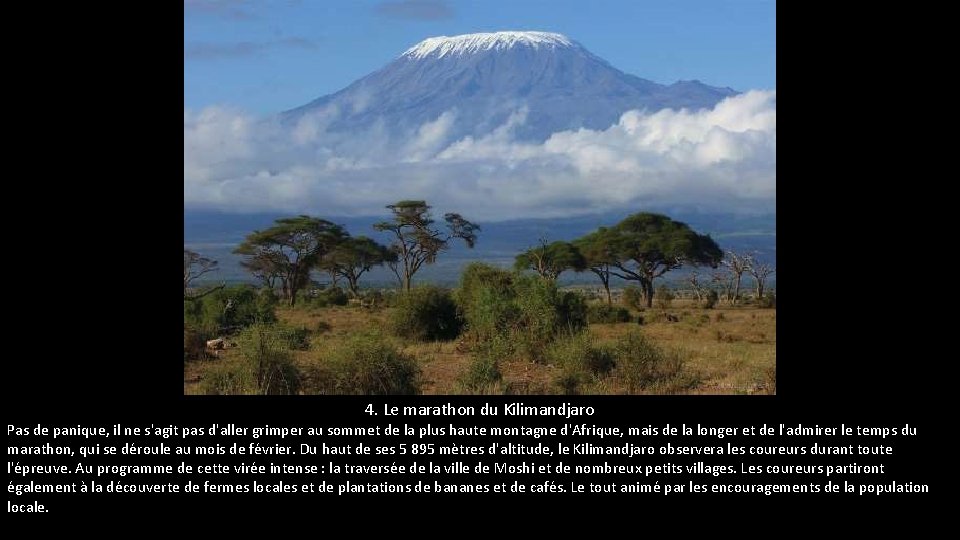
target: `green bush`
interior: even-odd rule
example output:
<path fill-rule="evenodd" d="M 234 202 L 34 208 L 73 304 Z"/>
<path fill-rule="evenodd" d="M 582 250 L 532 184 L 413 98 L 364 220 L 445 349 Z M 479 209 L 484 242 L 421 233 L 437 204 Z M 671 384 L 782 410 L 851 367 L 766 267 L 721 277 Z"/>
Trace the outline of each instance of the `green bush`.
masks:
<path fill-rule="evenodd" d="M 184 302 L 184 319 L 186 323 L 204 333 L 217 334 L 227 331 L 234 331 L 257 322 L 269 323 L 277 320 L 273 309 L 277 303 L 271 293 L 261 293 L 249 285 L 239 285 L 218 290 L 199 299 Z"/>
<path fill-rule="evenodd" d="M 671 305 L 675 297 L 674 293 L 665 285 L 662 285 L 657 288 L 654 296 L 654 300 L 657 307 L 661 309 L 668 309 Z"/>
<path fill-rule="evenodd" d="M 639 310 L 643 309 L 643 299 L 641 289 L 634 285 L 630 285 L 623 288 L 622 302 L 626 307 Z"/>
<path fill-rule="evenodd" d="M 309 350 L 310 346 L 308 329 L 301 327 L 293 327 L 281 324 L 277 324 L 273 326 L 277 341 L 278 339 L 281 343 L 286 350 Z"/>
<path fill-rule="evenodd" d="M 560 291 L 554 282 L 537 276 L 513 274 L 481 263 L 472 263 L 464 272 L 457 294 L 458 306 L 466 323 L 471 338 L 480 344 L 498 337 L 511 343 L 527 357 L 537 359 L 541 357 L 545 347 L 559 332 L 579 330 L 586 325 L 587 308 L 582 296 L 573 292 Z"/>
<path fill-rule="evenodd" d="M 508 330 L 512 322 L 516 317 L 516 309 L 511 300 L 514 296 L 513 285 L 513 276 L 510 272 L 481 263 L 470 263 L 462 273 L 460 285 L 455 295 L 458 308 L 471 334 L 478 340 L 487 340 Z"/>
<path fill-rule="evenodd" d="M 359 334 L 327 352 L 309 371 L 309 389 L 311 393 L 334 395 L 403 395 L 420 393 L 419 368 L 414 358 L 401 352 L 376 334 Z"/>
<path fill-rule="evenodd" d="M 776 309 L 776 295 L 772 292 L 767 292 L 763 297 L 758 299 L 756 303 L 758 308 L 771 309 Z"/>
<path fill-rule="evenodd" d="M 512 353 L 513 348 L 509 342 L 501 337 L 495 337 L 488 341 L 482 342 L 475 352 L 467 370 L 459 378 L 457 383 L 468 393 L 491 394 L 502 380 L 502 374 L 499 368 L 500 362 L 508 359 Z"/>
<path fill-rule="evenodd" d="M 467 393 L 475 393 L 486 394 L 495 393 L 494 390 L 501 381 L 502 377 L 498 362 L 490 356 L 482 355 L 473 358 L 468 366 L 468 368 L 461 376 L 458 381 L 463 388 L 467 390 Z"/>
<path fill-rule="evenodd" d="M 247 395 L 258 394 L 257 389 L 255 373 L 246 362 L 239 364 L 220 364 L 210 367 L 204 374 L 201 384 L 202 392 L 208 395 Z"/>
<path fill-rule="evenodd" d="M 560 337 L 548 347 L 545 355 L 548 361 L 558 369 L 557 374 L 552 381 L 564 394 L 573 395 L 581 393 L 582 386 L 611 371 L 615 365 L 615 358 L 611 350 L 606 347 L 598 347 L 587 332 L 580 332 Z"/>
<path fill-rule="evenodd" d="M 237 341 L 241 355 L 237 361 L 218 365 L 211 368 L 205 376 L 202 385 L 204 392 L 210 394 L 297 394 L 300 389 L 300 374 L 293 364 L 289 344 L 290 329 L 271 324 L 257 323 L 243 329 L 237 337 Z"/>
<path fill-rule="evenodd" d="M 333 286 L 305 293 L 302 298 L 298 300 L 298 305 L 307 308 L 324 308 L 332 306 L 343 306 L 348 304 L 349 298 L 345 291 L 337 286 Z"/>
<path fill-rule="evenodd" d="M 245 361 L 245 368 L 251 370 L 255 375 L 256 390 L 258 394 L 298 394 L 300 387 L 300 376 L 292 361 L 291 344 L 297 343 L 291 336 L 297 334 L 288 327 L 272 324 L 257 323 L 241 331 L 237 338 L 237 343 Z"/>
<path fill-rule="evenodd" d="M 703 307 L 706 309 L 713 309 L 719 301 L 719 296 L 717 291 L 711 289 L 705 294 L 703 301 Z"/>
<path fill-rule="evenodd" d="M 630 313 L 626 308 L 620 307 L 609 306 L 605 304 L 593 304 L 588 307 L 587 316 L 587 322 L 591 324 L 598 324 L 621 323 L 628 322 L 632 319 Z"/>
<path fill-rule="evenodd" d="M 634 331 L 619 339 L 613 346 L 613 354 L 616 359 L 616 375 L 631 394 L 641 390 L 652 390 L 662 392 L 675 392 L 696 386 L 696 379 L 685 373 L 683 358 L 676 352 L 664 352 L 653 344 L 640 331 Z"/>
<path fill-rule="evenodd" d="M 391 331 L 397 336 L 416 341 L 452 340 L 460 333 L 462 322 L 458 313 L 457 306 L 448 290 L 433 286 L 419 286 L 400 295 L 395 309 L 391 315 L 390 324 Z"/>
<path fill-rule="evenodd" d="M 553 280 L 547 280 L 537 276 L 528 275 L 518 277 L 514 283 L 515 296 L 514 303 L 517 308 L 517 317 L 512 326 L 513 334 L 518 340 L 518 344 L 524 348 L 527 357 L 537 360 L 541 358 L 544 349 L 557 334 L 564 331 L 573 332 L 580 330 L 586 325 L 586 303 L 576 293 L 560 291 Z"/>

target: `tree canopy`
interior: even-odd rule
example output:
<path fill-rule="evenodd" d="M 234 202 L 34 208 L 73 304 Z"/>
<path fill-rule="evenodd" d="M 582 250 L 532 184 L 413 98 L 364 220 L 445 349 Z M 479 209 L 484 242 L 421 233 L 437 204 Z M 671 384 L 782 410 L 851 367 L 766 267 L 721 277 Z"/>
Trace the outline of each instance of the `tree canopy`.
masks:
<path fill-rule="evenodd" d="M 584 258 L 585 268 L 597 275 L 600 279 L 606 292 L 608 305 L 612 305 L 612 299 L 610 291 L 611 266 L 617 261 L 616 238 L 615 232 L 608 228 L 603 227 L 573 242 Z"/>
<path fill-rule="evenodd" d="M 544 278 L 556 280 L 562 272 L 568 270 L 581 271 L 586 269 L 586 259 L 575 245 L 569 242 L 557 241 L 548 244 L 542 240 L 540 245 L 518 255 L 515 260 L 515 269 L 521 271 L 529 269 L 534 271 Z"/>
<path fill-rule="evenodd" d="M 188 249 L 184 249 L 184 300 L 196 300 L 224 287 L 221 285 L 202 291 L 191 291 L 191 289 L 197 279 L 209 273 L 219 270 L 218 262 Z"/>
<path fill-rule="evenodd" d="M 431 207 L 421 200 L 403 200 L 385 207 L 392 212 L 392 220 L 378 223 L 374 225 L 375 230 L 392 233 L 393 239 L 390 247 L 397 257 L 396 262 L 388 262 L 388 266 L 392 269 L 405 290 L 410 290 L 414 274 L 425 264 L 433 264 L 439 253 L 448 249 L 452 239 L 462 239 L 469 249 L 474 247 L 480 227 L 455 213 L 446 213 L 444 219 L 446 231 L 436 227 L 430 213 Z"/>
<path fill-rule="evenodd" d="M 389 248 L 380 244 L 365 236 L 349 238 L 339 244 L 320 261 L 319 268 L 346 279 L 351 292 L 355 295 L 359 294 L 359 280 L 362 275 L 376 266 L 381 266 L 386 263 L 395 263 L 397 259 L 397 254 Z"/>
<path fill-rule="evenodd" d="M 311 271 L 323 257 L 334 249 L 349 236 L 340 225 L 321 219 L 303 215 L 297 217 L 277 219 L 275 225 L 263 231 L 253 231 L 234 252 L 244 256 L 243 266 L 263 280 L 279 279 L 284 297 L 288 297 L 291 306 L 295 304 L 298 291 L 308 284 Z"/>
<path fill-rule="evenodd" d="M 629 216 L 612 228 L 610 241 L 614 257 L 611 274 L 626 280 L 633 280 L 639 283 L 648 307 L 652 306 L 654 280 L 668 272 L 686 265 L 717 267 L 724 254 L 710 235 L 701 235 L 682 222 L 675 221 L 665 215 L 650 213 L 638 213 Z"/>

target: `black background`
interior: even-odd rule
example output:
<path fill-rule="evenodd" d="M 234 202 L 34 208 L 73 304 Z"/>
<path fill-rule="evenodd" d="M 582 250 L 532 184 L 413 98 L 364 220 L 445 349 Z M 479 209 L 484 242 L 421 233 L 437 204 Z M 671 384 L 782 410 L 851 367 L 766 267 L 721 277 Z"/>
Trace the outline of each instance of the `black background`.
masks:
<path fill-rule="evenodd" d="M 778 396 L 576 397 L 183 397 L 177 335 L 180 315 L 169 255 L 181 241 L 180 128 L 180 30 L 177 5 L 110 8 L 85 6 L 76 12 L 10 14 L 10 20 L 42 26 L 55 46 L 24 51 L 10 62 L 17 93 L 10 101 L 10 129 L 17 128 L 8 170 L 7 225 L 8 320 L 5 357 L 6 425 L 207 425 L 211 424 L 359 426 L 387 421 L 363 413 L 367 404 L 466 404 L 521 402 L 531 405 L 570 403 L 596 407 L 596 416 L 569 419 L 571 423 L 627 426 L 697 424 L 730 426 L 772 424 L 899 426 L 908 423 L 919 432 L 915 439 L 893 439 L 898 454 L 883 459 L 890 479 L 930 484 L 929 496 L 816 497 L 782 496 L 684 497 L 551 495 L 545 504 L 627 501 L 684 506 L 695 500 L 739 505 L 788 502 L 834 509 L 859 505 L 917 512 L 947 491 L 948 452 L 939 444 L 939 431 L 950 429 L 949 408 L 939 402 L 951 354 L 939 348 L 951 335 L 923 305 L 929 289 L 916 287 L 926 273 L 936 271 L 940 251 L 924 248 L 923 241 L 943 242 L 917 203 L 932 194 L 918 183 L 930 174 L 914 157 L 927 155 L 916 115 L 890 114 L 891 98 L 905 99 L 906 85 L 886 86 L 885 75 L 902 67 L 888 61 L 892 46 L 882 36 L 859 33 L 880 24 L 868 13 L 846 14 L 780 5 L 778 16 L 778 119 L 784 126 L 778 146 L 778 301 Z M 144 496 L 44 497 L 56 513 L 20 518 L 45 521 L 63 516 L 223 514 L 242 521 L 257 512 L 353 505 L 360 499 L 298 496 Z M 444 501 L 499 504 L 507 509 L 518 496 L 443 496 Z M 437 504 L 442 496 L 388 498 L 390 506 Z M 566 420 L 516 416 L 510 420 L 527 425 L 560 425 Z M 432 418 L 437 424 L 482 425 L 489 418 Z M 427 419 L 400 418 L 399 423 L 419 424 Z M 741 439 L 723 439 L 720 443 L 751 444 Z M 514 478 L 469 480 L 510 483 Z M 563 483 L 587 480 L 557 477 Z"/>

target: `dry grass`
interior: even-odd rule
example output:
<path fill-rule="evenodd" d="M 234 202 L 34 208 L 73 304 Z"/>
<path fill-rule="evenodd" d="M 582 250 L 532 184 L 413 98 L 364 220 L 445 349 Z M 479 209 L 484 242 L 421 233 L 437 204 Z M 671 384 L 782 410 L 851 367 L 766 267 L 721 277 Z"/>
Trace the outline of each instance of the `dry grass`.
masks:
<path fill-rule="evenodd" d="M 681 392 L 697 394 L 763 394 L 775 392 L 776 340 L 776 310 L 746 307 L 705 310 L 690 306 L 688 302 L 676 301 L 666 312 L 679 318 L 679 322 L 653 322 L 639 327 L 659 348 L 680 353 L 686 360 L 684 371 L 699 382 L 696 386 Z M 282 322 L 310 330 L 310 351 L 293 351 L 295 362 L 302 369 L 321 360 L 324 350 L 358 332 L 386 332 L 389 310 L 369 310 L 350 305 L 310 310 L 282 308 L 276 313 Z M 471 354 L 457 341 L 412 344 L 387 336 L 402 351 L 415 357 L 422 370 L 421 387 L 424 394 L 459 394 L 457 380 L 470 363 Z M 522 360 L 501 362 L 502 381 L 488 391 L 498 393 L 523 394 L 557 393 L 558 389 L 553 383 L 558 368 Z M 184 394 L 200 393 L 200 380 L 208 367 L 217 363 L 234 361 L 239 354 L 234 350 L 226 350 L 219 359 L 184 362 Z M 635 323 L 589 325 L 589 332 L 601 343 L 612 343 L 639 326 Z M 613 377 L 594 381 L 583 389 L 583 393 L 622 393 L 626 391 Z M 657 309 L 642 313 L 649 322 Z"/>

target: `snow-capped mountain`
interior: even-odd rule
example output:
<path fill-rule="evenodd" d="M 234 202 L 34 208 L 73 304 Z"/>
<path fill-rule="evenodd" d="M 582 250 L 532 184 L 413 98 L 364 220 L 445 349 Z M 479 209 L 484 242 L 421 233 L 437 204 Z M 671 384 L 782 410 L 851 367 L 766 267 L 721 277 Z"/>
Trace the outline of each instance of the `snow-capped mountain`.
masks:
<path fill-rule="evenodd" d="M 615 123 L 623 112 L 633 109 L 659 110 L 666 108 L 706 109 L 737 92 L 729 88 L 712 87 L 696 81 L 683 81 L 664 85 L 624 73 L 562 34 L 529 31 L 484 33 L 429 38 L 411 47 L 383 68 L 353 83 L 344 89 L 282 114 L 283 121 L 295 122 L 307 115 L 318 114 L 327 119 L 326 129 L 335 132 L 369 128 L 376 125 L 395 133 L 403 133 L 444 117 L 446 138 L 457 139 L 467 135 L 480 136 L 508 123 L 517 139 L 543 140 L 558 131 L 581 128 L 604 129 Z"/>

